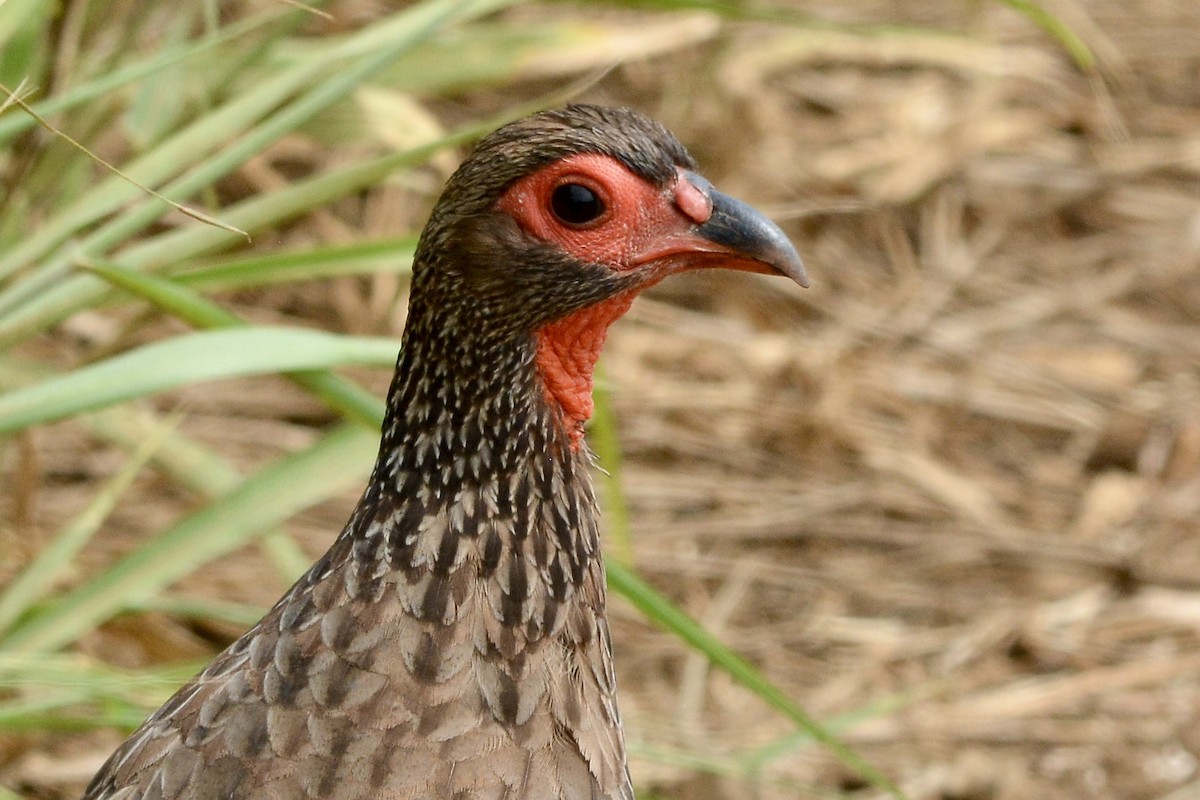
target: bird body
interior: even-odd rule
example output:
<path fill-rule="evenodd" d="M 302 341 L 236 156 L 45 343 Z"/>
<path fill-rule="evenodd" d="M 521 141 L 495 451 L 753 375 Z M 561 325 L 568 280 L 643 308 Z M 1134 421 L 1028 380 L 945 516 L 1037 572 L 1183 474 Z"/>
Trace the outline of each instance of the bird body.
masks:
<path fill-rule="evenodd" d="M 582 425 L 591 414 L 592 371 L 609 326 L 645 287 L 675 272 L 708 265 L 780 273 L 805 283 L 799 259 L 778 228 L 699 178 L 684 148 L 661 126 L 630 110 L 574 106 L 521 120 L 486 137 L 450 180 L 425 229 L 415 258 L 409 316 L 392 384 L 378 461 L 356 510 L 330 549 L 259 622 L 146 721 L 109 759 L 83 795 L 86 800 L 214 800 L 221 798 L 612 800 L 633 798 L 616 698 L 597 513 Z"/>

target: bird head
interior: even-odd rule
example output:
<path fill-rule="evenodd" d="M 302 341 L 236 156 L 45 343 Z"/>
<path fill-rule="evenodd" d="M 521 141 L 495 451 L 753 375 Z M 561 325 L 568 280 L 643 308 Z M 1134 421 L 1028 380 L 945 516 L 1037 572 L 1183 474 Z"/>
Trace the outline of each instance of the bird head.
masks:
<path fill-rule="evenodd" d="M 591 392 L 594 366 L 609 326 L 626 311 L 636 294 L 670 275 L 704 267 L 783 275 L 807 287 L 802 261 L 784 233 L 757 210 L 719 191 L 697 173 L 695 162 L 673 134 L 637 111 L 576 104 L 518 120 L 485 137 L 449 181 L 421 240 L 414 268 L 413 295 L 452 284 L 459 300 L 468 302 L 489 334 L 531 336 L 546 398 L 560 408 L 576 445 L 592 409 Z"/>

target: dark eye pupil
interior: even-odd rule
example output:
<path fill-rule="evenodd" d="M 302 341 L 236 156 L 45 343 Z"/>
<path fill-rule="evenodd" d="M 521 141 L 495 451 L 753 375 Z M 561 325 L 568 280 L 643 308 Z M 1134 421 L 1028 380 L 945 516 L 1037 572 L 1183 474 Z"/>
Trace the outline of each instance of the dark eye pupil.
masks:
<path fill-rule="evenodd" d="M 551 208 L 556 217 L 562 221 L 571 224 L 583 224 L 594 220 L 603 214 L 605 210 L 604 204 L 592 190 L 580 184 L 566 183 L 555 188 L 551 197 Z"/>

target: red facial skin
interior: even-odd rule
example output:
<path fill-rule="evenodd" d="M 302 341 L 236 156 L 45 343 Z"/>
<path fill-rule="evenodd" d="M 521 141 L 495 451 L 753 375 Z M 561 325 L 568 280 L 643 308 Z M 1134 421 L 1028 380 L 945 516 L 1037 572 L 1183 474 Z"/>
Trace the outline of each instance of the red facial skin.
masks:
<path fill-rule="evenodd" d="M 670 275 L 691 269 L 715 267 L 765 273 L 776 272 L 769 266 L 704 238 L 695 231 L 712 215 L 711 200 L 681 174 L 665 190 L 655 187 L 611 157 L 597 154 L 581 154 L 560 160 L 514 183 L 498 201 L 496 209 L 510 215 L 527 234 L 560 247 L 564 252 L 583 262 L 603 264 L 616 271 L 637 271 L 641 278 L 635 288 L 542 327 L 538 332 L 537 362 L 548 399 L 560 406 L 575 450 L 581 445 L 584 424 L 594 410 L 592 395 L 594 369 L 610 325 L 627 311 L 637 293 Z M 581 224 L 564 223 L 552 211 L 550 202 L 553 190 L 566 183 L 578 183 L 594 191 L 606 209 L 597 219 Z"/>

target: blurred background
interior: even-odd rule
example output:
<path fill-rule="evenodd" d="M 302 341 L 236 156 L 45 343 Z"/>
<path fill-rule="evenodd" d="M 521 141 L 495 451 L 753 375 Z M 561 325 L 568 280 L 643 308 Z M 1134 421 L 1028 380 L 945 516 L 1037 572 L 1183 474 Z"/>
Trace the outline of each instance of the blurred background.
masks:
<path fill-rule="evenodd" d="M 915 800 L 1070 799 L 1183 800 L 1200 796 L 1200 4 L 1185 0 L 981 0 L 550 3 L 215 0 L 11 0 L 0 4 L 0 79 L 10 92 L 0 117 L 0 798 L 72 798 L 136 723 L 260 615 L 340 530 L 372 464 L 379 408 L 406 308 L 406 277 L 414 239 L 445 178 L 478 134 L 535 108 L 575 99 L 636 106 L 674 129 L 715 184 L 765 210 L 786 228 L 806 260 L 812 289 L 750 275 L 687 275 L 645 295 L 610 335 L 592 440 L 602 457 L 607 553 L 687 612 Z M 610 606 L 634 783 L 641 798 L 883 798 L 886 789 L 811 739 L 786 712 L 711 665 L 710 654 L 664 631 L 618 593 Z"/>

